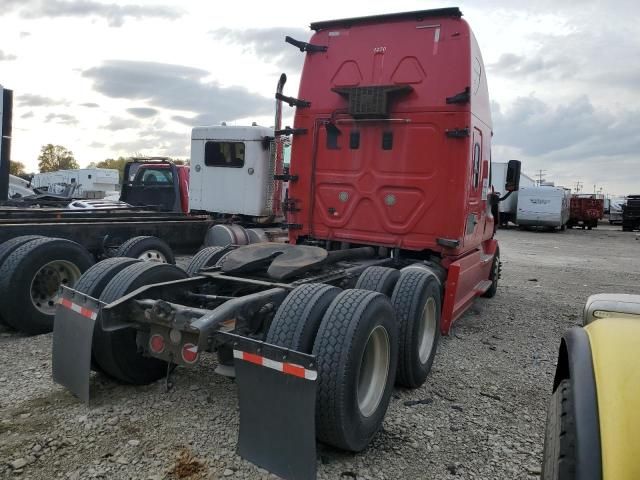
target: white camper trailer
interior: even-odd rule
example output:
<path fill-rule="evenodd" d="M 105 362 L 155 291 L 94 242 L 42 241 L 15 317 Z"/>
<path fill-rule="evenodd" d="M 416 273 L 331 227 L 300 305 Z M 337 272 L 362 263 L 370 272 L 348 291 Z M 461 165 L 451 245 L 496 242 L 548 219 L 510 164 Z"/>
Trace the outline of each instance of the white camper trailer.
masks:
<path fill-rule="evenodd" d="M 505 226 L 510 222 L 516 223 L 518 196 L 518 191 L 514 191 L 504 200 L 499 203 L 500 221 L 500 225 Z M 494 191 L 501 196 L 505 195 L 506 174 L 508 165 L 508 162 L 491 162 L 491 181 Z M 535 187 L 535 180 L 522 173 L 520 175 L 520 187 Z"/>
<path fill-rule="evenodd" d="M 119 189 L 119 173 L 117 169 L 94 168 L 87 168 L 83 169 L 72 169 L 36 174 L 32 181 L 33 188 L 45 188 L 52 193 L 61 193 L 65 186 L 74 184 L 79 185 L 73 195 L 80 197 L 95 198 L 90 192 L 104 192 L 103 195 L 115 191 Z"/>
<path fill-rule="evenodd" d="M 518 195 L 516 223 L 520 226 L 534 226 L 565 229 L 566 224 L 569 218 L 570 210 L 570 190 L 561 187 L 542 186 L 538 187 L 521 187 Z"/>

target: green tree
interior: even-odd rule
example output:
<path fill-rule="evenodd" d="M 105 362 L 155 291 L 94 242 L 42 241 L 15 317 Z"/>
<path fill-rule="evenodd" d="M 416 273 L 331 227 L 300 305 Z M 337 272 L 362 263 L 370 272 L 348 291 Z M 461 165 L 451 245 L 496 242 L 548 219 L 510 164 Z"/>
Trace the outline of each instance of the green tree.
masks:
<path fill-rule="evenodd" d="M 64 147 L 59 145 L 47 144 L 42 147 L 38 160 L 39 169 L 41 173 L 69 169 L 78 169 L 79 166 L 74 157 L 72 152 Z"/>
<path fill-rule="evenodd" d="M 16 176 L 20 176 L 25 174 L 25 166 L 23 163 L 15 161 L 10 161 L 10 174 Z"/>

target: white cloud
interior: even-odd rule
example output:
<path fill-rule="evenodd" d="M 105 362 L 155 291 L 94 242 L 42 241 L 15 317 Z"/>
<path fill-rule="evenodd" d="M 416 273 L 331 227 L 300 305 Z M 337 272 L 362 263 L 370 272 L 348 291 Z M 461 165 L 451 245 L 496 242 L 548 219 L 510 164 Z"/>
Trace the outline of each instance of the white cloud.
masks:
<path fill-rule="evenodd" d="M 229 3 L 180 0 L 2 0 L 0 38 L 0 81 L 15 92 L 13 157 L 33 168 L 41 144 L 55 142 L 73 150 L 81 164 L 138 152 L 156 155 L 187 155 L 190 125 L 223 121 L 272 123 L 273 91 L 280 72 L 288 73 L 287 95 L 297 96 L 297 81 L 304 54 L 284 42 L 285 34 L 305 41 L 310 37 L 309 23 L 337 16 L 344 17 L 435 7 L 435 3 L 397 0 L 393 3 L 327 0 L 300 8 L 275 8 L 269 2 Z M 503 0 L 461 1 L 464 17 L 474 29 L 485 58 L 491 96 L 494 101 L 494 160 L 523 159 L 525 171 L 548 170 L 548 178 L 559 183 L 572 181 L 597 182 L 612 192 L 625 193 L 637 189 L 638 137 L 636 130 L 640 109 L 640 72 L 635 61 L 640 45 L 636 19 L 640 13 L 640 2 L 621 0 L 614 7 L 598 0 L 570 1 L 542 0 L 525 4 Z M 284 114 L 290 117 L 293 110 L 286 108 Z"/>

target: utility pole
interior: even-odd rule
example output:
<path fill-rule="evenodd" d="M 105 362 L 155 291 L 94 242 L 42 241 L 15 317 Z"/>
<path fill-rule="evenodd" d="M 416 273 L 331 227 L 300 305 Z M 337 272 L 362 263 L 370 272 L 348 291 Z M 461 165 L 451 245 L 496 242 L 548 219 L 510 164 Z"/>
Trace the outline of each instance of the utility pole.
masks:
<path fill-rule="evenodd" d="M 546 170 L 540 169 L 539 169 L 537 174 L 539 178 L 538 182 L 538 186 L 541 186 L 543 182 L 544 181 L 543 176 L 546 172 Z"/>
<path fill-rule="evenodd" d="M 579 181 L 577 181 L 576 180 L 574 190 L 575 188 L 575 193 L 579 193 L 582 189 L 583 183 Z"/>
<path fill-rule="evenodd" d="M 10 153 L 12 129 L 12 118 L 13 96 L 12 90 L 4 89 L 0 84 L 0 201 L 8 199 L 9 178 L 10 170 Z"/>

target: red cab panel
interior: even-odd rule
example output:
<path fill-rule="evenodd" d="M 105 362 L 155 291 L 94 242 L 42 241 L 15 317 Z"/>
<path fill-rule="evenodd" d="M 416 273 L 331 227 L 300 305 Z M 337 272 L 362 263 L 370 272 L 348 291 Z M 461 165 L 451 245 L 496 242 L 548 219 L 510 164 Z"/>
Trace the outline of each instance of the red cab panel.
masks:
<path fill-rule="evenodd" d="M 326 52 L 307 52 L 298 98 L 312 102 L 310 107 L 296 109 L 295 127 L 307 130 L 293 138 L 291 172 L 298 180 L 289 184 L 289 194 L 296 207 L 287 220 L 301 228 L 291 230 L 290 239 L 293 243 L 309 238 L 397 247 L 410 250 L 446 250 L 447 254 L 458 255 L 478 246 L 493 235 L 493 220 L 486 205 L 489 173 L 491 126 L 486 79 L 482 59 L 473 35 L 457 9 L 435 11 L 350 21 L 322 22 L 311 26 L 317 31 L 309 42 L 327 47 Z"/>

